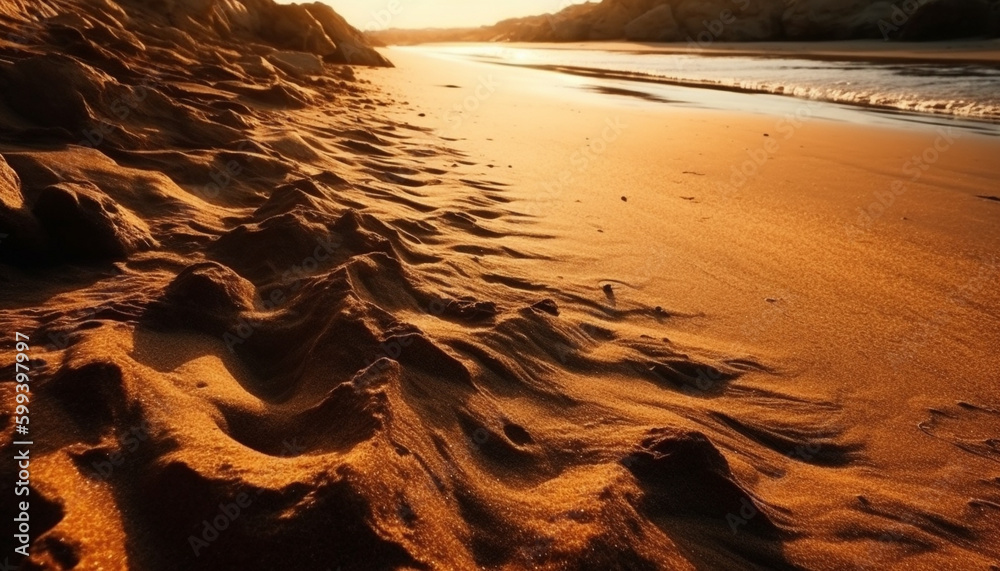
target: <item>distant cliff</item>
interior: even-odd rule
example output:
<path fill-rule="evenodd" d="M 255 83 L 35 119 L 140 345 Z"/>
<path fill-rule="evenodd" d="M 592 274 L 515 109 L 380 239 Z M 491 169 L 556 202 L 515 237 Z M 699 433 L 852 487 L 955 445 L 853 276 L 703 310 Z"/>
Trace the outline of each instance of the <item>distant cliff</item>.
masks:
<path fill-rule="evenodd" d="M 917 41 L 977 37 L 1000 36 L 1000 0 L 785 0 L 604 0 L 569 6 L 557 13 L 507 20 L 482 28 L 378 31 L 370 35 L 377 41 L 389 44 L 406 44 L 442 41 L 486 41 L 565 42 L 623 40 L 646 42 L 693 42 L 704 47 L 715 41 L 734 42 L 749 41 L 878 39 Z"/>
<path fill-rule="evenodd" d="M 372 48 L 371 41 L 350 25 L 330 7 L 323 3 L 280 5 L 271 0 L 113 0 L 0 0 L 0 26 L 7 25 L 26 27 L 66 20 L 83 29 L 90 29 L 93 20 L 107 23 L 115 28 L 141 25 L 162 28 L 166 34 L 185 45 L 192 45 L 198 41 L 229 41 L 268 45 L 276 48 L 309 52 L 322 57 L 328 62 L 375 66 L 389 66 L 393 65 Z"/>
<path fill-rule="evenodd" d="M 392 66 L 389 62 L 373 49 L 369 40 L 326 4 L 321 3 L 280 5 L 271 0 L 149 0 L 137 2 L 133 0 L 118 0 L 123 7 L 132 6 L 165 16 L 173 26 L 186 31 L 203 30 L 236 39 L 241 37 L 254 41 L 263 41 L 280 48 L 310 52 L 321 56 L 328 61 L 338 61 L 342 63 L 377 66 Z"/>

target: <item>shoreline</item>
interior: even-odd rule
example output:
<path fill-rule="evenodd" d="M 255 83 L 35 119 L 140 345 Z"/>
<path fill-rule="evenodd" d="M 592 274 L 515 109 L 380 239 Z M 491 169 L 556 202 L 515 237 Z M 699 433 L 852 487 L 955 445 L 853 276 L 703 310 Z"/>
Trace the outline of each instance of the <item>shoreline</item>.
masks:
<path fill-rule="evenodd" d="M 954 127 L 977 130 L 982 134 L 1000 136 L 1000 116 L 989 118 L 925 111 L 913 111 L 887 105 L 866 104 L 858 102 L 827 99 L 810 98 L 739 86 L 733 86 L 711 82 L 684 81 L 658 77 L 650 74 L 623 72 L 580 67 L 555 65 L 528 65 L 497 62 L 497 65 L 508 65 L 559 73 L 566 73 L 591 78 L 609 80 L 618 80 L 694 89 L 712 90 L 749 95 L 769 95 L 846 107 L 874 113 L 885 113 L 897 115 L 902 121 L 909 117 L 914 122 L 938 120 L 941 126 L 949 126 L 950 122 Z M 998 127 L 993 130 L 987 130 L 986 125 Z M 636 92 L 636 96 L 643 96 L 640 92 Z M 655 96 L 648 96 L 651 100 L 655 100 Z"/>
<path fill-rule="evenodd" d="M 707 47 L 691 46 L 692 42 L 645 43 L 639 42 L 570 42 L 562 43 L 540 42 L 431 42 L 419 44 L 408 44 L 388 47 L 451 46 L 470 45 L 494 45 L 498 47 L 565 50 L 597 50 L 642 53 L 687 54 L 707 56 L 781 57 L 791 55 L 804 59 L 848 61 L 868 61 L 909 63 L 1000 64 L 1000 39 L 980 40 L 925 42 L 886 42 L 875 40 L 856 40 L 809 42 L 712 42 Z"/>
<path fill-rule="evenodd" d="M 467 60 L 576 76 L 594 81 L 592 88 L 622 95 L 631 95 L 651 101 L 678 102 L 683 100 L 696 105 L 719 104 L 721 108 L 741 109 L 744 104 L 756 104 L 761 100 L 721 98 L 718 94 L 726 93 L 767 96 L 823 103 L 835 108 L 850 109 L 872 114 L 872 118 L 880 115 L 914 123 L 925 122 L 943 126 L 954 126 L 996 136 L 1000 134 L 1000 109 L 981 100 L 977 109 L 951 108 L 952 102 L 915 108 L 912 100 L 894 100 L 863 91 L 847 98 L 837 90 L 829 94 L 820 87 L 819 94 L 812 93 L 817 89 L 807 89 L 808 95 L 798 93 L 800 87 L 793 83 L 774 86 L 739 83 L 727 83 L 721 79 L 670 77 L 653 68 L 644 69 L 623 60 L 621 70 L 596 66 L 592 67 L 553 62 L 532 63 L 520 60 L 521 54 L 512 54 L 511 59 L 473 54 L 434 52 L 434 48 L 455 48 L 463 45 L 456 43 L 400 47 L 395 49 L 414 51 L 451 61 Z M 717 51 L 710 54 L 693 51 L 636 51 L 578 44 L 572 48 L 553 47 L 549 45 L 512 44 L 498 49 L 564 49 L 657 54 L 678 54 L 725 57 L 744 56 L 748 54 Z M 686 61 L 677 64 L 679 71 L 688 70 L 692 65 Z M 784 58 L 783 52 L 767 52 L 767 57 Z M 472 46 L 493 48 L 491 44 L 466 44 Z M 635 89 L 626 89 L 619 86 L 632 84 Z M 620 48 L 622 44 L 606 44 L 612 48 Z"/>

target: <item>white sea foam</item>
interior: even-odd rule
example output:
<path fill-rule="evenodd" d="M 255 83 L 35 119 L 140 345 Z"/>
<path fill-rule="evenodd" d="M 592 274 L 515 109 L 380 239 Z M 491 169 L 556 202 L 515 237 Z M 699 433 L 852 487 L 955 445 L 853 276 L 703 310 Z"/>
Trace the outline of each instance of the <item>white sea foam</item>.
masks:
<path fill-rule="evenodd" d="M 629 78 L 695 87 L 737 90 L 782 95 L 865 107 L 1000 123 L 1000 66 L 943 62 L 934 63 L 920 62 L 908 63 L 877 61 L 864 62 L 805 59 L 781 54 L 771 57 L 726 56 L 594 50 L 515 48 L 494 44 L 475 44 L 434 48 L 460 56 L 524 66 L 557 68 L 579 72 L 608 72 L 619 78 Z"/>

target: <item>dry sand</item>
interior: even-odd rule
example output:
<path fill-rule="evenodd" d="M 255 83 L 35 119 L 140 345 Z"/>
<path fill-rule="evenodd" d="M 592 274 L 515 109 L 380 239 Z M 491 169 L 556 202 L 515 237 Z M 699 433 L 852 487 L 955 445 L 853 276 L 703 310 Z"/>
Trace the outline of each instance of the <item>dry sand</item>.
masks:
<path fill-rule="evenodd" d="M 443 133 L 500 167 L 518 197 L 512 209 L 537 215 L 551 239 L 541 243 L 551 260 L 521 262 L 517 273 L 562 293 L 613 284 L 615 311 L 630 315 L 612 327 L 620 339 L 665 336 L 683 346 L 760 364 L 765 371 L 748 374 L 705 397 L 663 401 L 657 391 L 625 385 L 598 388 L 637 422 L 647 404 L 698 425 L 756 480 L 753 489 L 793 521 L 784 549 L 789 561 L 810 569 L 891 568 L 986 568 L 997 562 L 997 442 L 1000 426 L 995 384 L 1000 367 L 999 286 L 1000 204 L 996 203 L 1000 141 L 958 130 L 916 126 L 888 129 L 810 119 L 814 103 L 790 100 L 787 116 L 775 117 L 669 108 L 656 112 L 588 94 L 567 102 L 564 89 L 538 90 L 537 84 L 562 81 L 544 72 L 456 62 L 446 68 L 409 53 L 392 51 L 398 70 L 387 72 Z M 485 76 L 496 90 L 471 113 L 465 100 Z M 608 121 L 625 126 L 620 136 L 606 138 Z M 674 317 L 660 320 L 647 311 L 657 305 Z"/>
<path fill-rule="evenodd" d="M 388 49 L 397 69 L 347 71 L 329 63 L 319 74 L 256 79 L 224 57 L 201 69 L 161 49 L 127 52 L 146 73 L 107 78 L 53 56 L 48 84 L 22 79 L 22 111 L 2 110 L 3 221 L 17 239 L 2 243 L 0 331 L 32 335 L 33 374 L 32 569 L 997 569 L 1000 564 L 1000 404 L 996 397 L 1000 204 L 995 200 L 998 142 L 963 132 L 869 221 L 858 214 L 908 173 L 902 165 L 944 136 L 922 128 L 898 130 L 664 107 L 656 112 L 591 95 L 560 99 L 538 86 L 558 78 L 538 71 L 442 62 Z M 66 142 L 119 101 L 130 110 L 94 149 Z M 11 453 L 12 351 L 2 356 L 3 455 Z M 731 174 L 760 151 L 768 157 L 744 183 Z M 40 97 L 65 77 L 61 96 L 86 103 L 56 114 L 63 100 Z M 134 97 L 139 76 L 150 78 L 147 97 Z M 13 482 L 12 463 L 2 464 L 2 483 Z"/>

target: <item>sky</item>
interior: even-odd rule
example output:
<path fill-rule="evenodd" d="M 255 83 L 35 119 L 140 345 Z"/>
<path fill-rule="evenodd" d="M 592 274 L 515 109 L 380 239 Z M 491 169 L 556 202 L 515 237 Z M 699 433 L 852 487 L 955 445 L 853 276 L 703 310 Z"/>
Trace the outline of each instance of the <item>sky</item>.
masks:
<path fill-rule="evenodd" d="M 507 18 L 556 12 L 571 4 L 581 3 L 586 0 L 373 0 L 320 0 L 331 6 L 354 26 L 363 30 L 377 30 L 391 28 L 464 27 L 492 24 Z M 277 0 L 281 3 L 291 3 L 296 0 Z"/>

